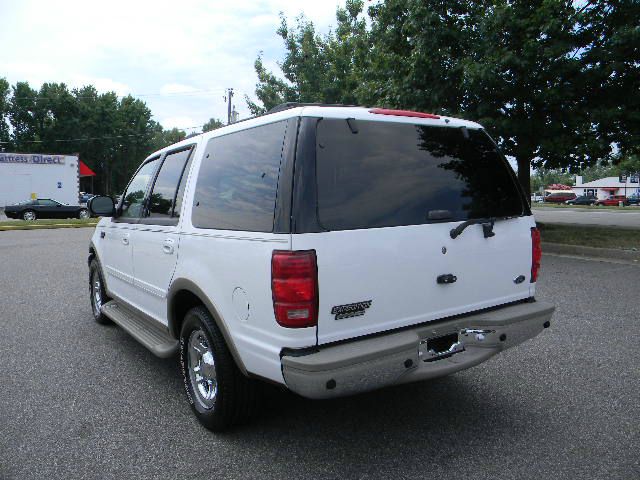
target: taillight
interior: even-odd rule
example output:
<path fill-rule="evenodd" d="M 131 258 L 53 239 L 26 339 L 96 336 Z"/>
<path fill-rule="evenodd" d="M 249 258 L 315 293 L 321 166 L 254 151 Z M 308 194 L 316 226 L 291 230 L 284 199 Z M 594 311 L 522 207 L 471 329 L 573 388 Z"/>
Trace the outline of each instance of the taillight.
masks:
<path fill-rule="evenodd" d="M 538 272 L 540 265 L 542 253 L 541 246 L 541 241 L 540 232 L 538 228 L 534 227 L 531 228 L 532 250 L 531 278 L 530 282 L 532 283 L 537 282 Z"/>
<path fill-rule="evenodd" d="M 275 250 L 272 254 L 272 294 L 275 317 L 277 322 L 283 327 L 296 328 L 308 327 L 317 325 L 318 309 L 318 284 L 316 255 L 314 250 L 300 251 L 285 251 Z"/>

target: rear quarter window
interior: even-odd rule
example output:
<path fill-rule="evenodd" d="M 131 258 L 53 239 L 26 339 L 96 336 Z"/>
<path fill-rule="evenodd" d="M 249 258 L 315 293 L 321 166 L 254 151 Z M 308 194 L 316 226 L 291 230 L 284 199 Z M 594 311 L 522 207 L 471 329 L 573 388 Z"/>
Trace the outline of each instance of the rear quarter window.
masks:
<path fill-rule="evenodd" d="M 279 171 L 287 122 L 283 121 L 245 130 L 214 138 L 208 142 L 197 180 L 192 213 L 192 224 L 199 228 L 264 232 L 272 232 Z"/>

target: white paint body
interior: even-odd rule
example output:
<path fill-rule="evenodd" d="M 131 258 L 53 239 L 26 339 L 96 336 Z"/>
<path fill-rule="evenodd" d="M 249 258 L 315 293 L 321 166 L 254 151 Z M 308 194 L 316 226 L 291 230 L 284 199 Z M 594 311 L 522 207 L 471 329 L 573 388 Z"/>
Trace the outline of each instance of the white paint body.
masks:
<path fill-rule="evenodd" d="M 206 143 L 215 136 L 294 117 L 352 118 L 366 120 L 457 127 L 482 128 L 476 123 L 450 118 L 430 119 L 375 115 L 361 108 L 300 107 L 232 125 L 184 141 L 168 148 L 197 144 L 187 181 L 179 224 L 173 228 L 111 222 L 107 217 L 97 225 L 93 241 L 103 268 L 108 289 L 161 323 L 167 324 L 167 295 L 172 283 L 180 279 L 189 279 L 205 293 L 222 319 L 247 372 L 284 384 L 280 356 L 282 349 L 309 347 L 417 324 L 507 303 L 533 296 L 535 284 L 529 282 L 531 273 L 531 227 L 535 226 L 533 215 L 495 222 L 494 237 L 485 240 L 480 225 L 470 226 L 453 241 L 448 232 L 460 222 L 306 234 L 280 234 L 201 229 L 192 226 L 191 213 L 195 186 Z M 317 254 L 319 289 L 319 312 L 318 327 L 291 329 L 279 326 L 274 317 L 271 287 L 271 262 L 272 250 L 299 250 L 314 249 Z M 368 300 L 373 303 L 364 316 L 338 320 L 330 313 L 333 306 Z M 438 285 L 435 280 L 439 274 L 455 274 L 459 279 L 454 285 Z M 169 255 L 163 249 L 167 240 L 172 241 L 173 250 Z M 519 284 L 513 280 L 522 274 L 527 279 Z"/>

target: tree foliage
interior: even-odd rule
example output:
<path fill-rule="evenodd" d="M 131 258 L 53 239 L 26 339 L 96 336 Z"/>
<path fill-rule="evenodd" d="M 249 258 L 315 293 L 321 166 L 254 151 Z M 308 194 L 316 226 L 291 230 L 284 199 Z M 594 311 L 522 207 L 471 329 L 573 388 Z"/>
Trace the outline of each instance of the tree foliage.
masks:
<path fill-rule="evenodd" d="M 285 56 L 279 64 L 282 78 L 265 68 L 261 55 L 255 64 L 258 80 L 255 103 L 247 99 L 254 115 L 285 101 L 357 104 L 419 110 L 462 117 L 481 122 L 498 142 L 504 153 L 517 159 L 520 183 L 529 190 L 530 166 L 547 169 L 565 168 L 572 171 L 602 162 L 616 161 L 615 151 L 628 156 L 640 150 L 640 26 L 640 3 L 635 0 L 576 2 L 569 0 L 419 0 L 389 0 L 371 5 L 365 12 L 362 0 L 347 0 L 345 8 L 337 9 L 335 31 L 323 36 L 317 33 L 312 22 L 299 16 L 292 27 L 283 18 L 277 33 L 284 40 Z"/>
<path fill-rule="evenodd" d="M 224 124 L 221 120 L 213 118 L 210 118 L 202 127 L 202 133 L 204 133 L 216 129 L 220 128 L 224 126 Z"/>
<path fill-rule="evenodd" d="M 60 154 L 78 154 L 82 160 L 97 173 L 96 190 L 105 193 L 120 193 L 136 168 L 150 152 L 185 138 L 185 132 L 175 129 L 166 131 L 155 121 L 145 103 L 130 96 L 119 98 L 112 92 L 99 94 L 93 85 L 71 90 L 63 83 L 44 83 L 38 91 L 25 82 L 18 82 L 11 88 L 5 79 L 0 78 L 0 148 L 6 151 L 55 153 Z"/>

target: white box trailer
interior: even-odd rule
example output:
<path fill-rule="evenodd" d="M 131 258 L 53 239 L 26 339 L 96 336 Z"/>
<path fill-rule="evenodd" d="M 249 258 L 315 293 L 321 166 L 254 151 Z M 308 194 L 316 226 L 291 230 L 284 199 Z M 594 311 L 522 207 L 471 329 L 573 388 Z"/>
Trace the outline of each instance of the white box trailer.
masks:
<path fill-rule="evenodd" d="M 26 201 L 32 198 L 51 198 L 60 202 L 74 205 L 78 204 L 79 196 L 79 161 L 78 156 L 31 153 L 2 153 L 0 155 L 0 208 L 10 204 Z"/>

